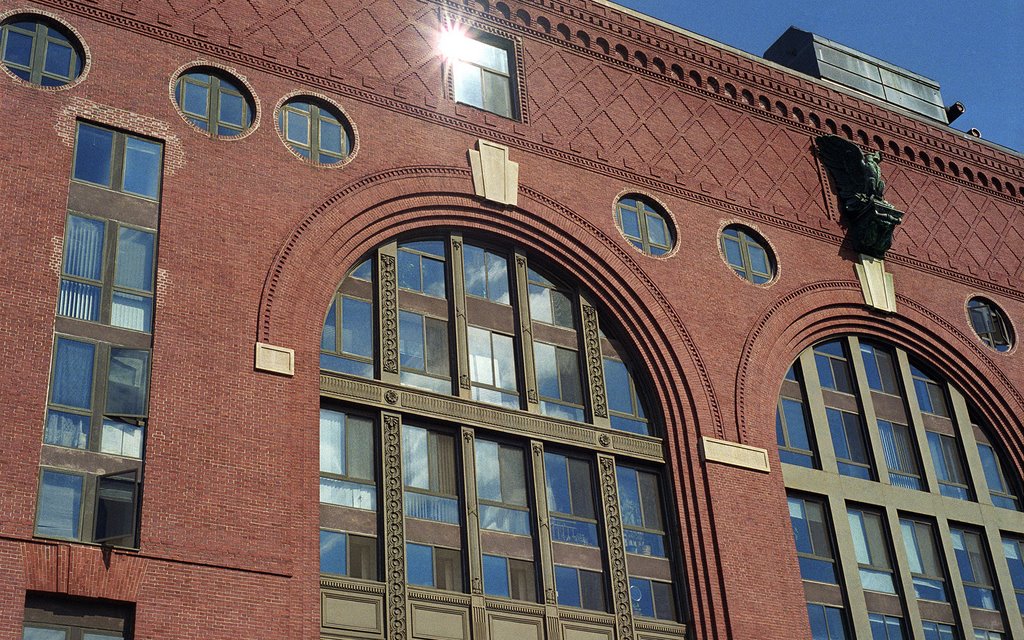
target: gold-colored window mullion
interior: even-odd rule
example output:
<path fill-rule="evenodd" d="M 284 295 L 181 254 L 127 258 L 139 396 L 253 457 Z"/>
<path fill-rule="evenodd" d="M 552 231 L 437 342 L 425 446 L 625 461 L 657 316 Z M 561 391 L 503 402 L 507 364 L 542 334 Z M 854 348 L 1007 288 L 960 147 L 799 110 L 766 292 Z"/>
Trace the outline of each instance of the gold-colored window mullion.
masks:
<path fill-rule="evenodd" d="M 402 422 L 399 414 L 382 411 L 379 416 L 380 452 L 380 462 L 382 485 L 380 500 L 382 516 L 382 527 L 379 538 L 383 543 L 383 568 L 381 576 L 385 584 L 385 637 L 405 637 L 409 612 L 408 607 L 405 537 L 404 493 L 402 463 Z"/>
<path fill-rule="evenodd" d="M 838 474 L 838 468 L 824 404 L 822 392 L 817 372 L 814 354 L 811 349 L 805 349 L 799 356 L 808 414 L 810 418 L 814 441 L 817 447 L 817 457 L 821 470 L 833 474 Z"/>
<path fill-rule="evenodd" d="M 605 383 L 598 314 L 595 307 L 582 294 L 577 297 L 581 321 L 581 329 L 578 333 L 582 343 L 583 366 L 581 381 L 584 386 L 584 401 L 588 407 L 592 424 L 598 427 L 610 428 L 610 420 L 608 406 L 607 389 Z"/>
<path fill-rule="evenodd" d="M 540 409 L 535 370 L 532 328 L 532 323 L 529 311 L 529 293 L 526 255 L 516 248 L 514 253 L 513 286 L 515 293 L 515 318 L 522 355 L 523 381 L 527 397 L 526 409 L 532 413 L 539 413 Z"/>
<path fill-rule="evenodd" d="M 376 253 L 377 266 L 376 317 L 378 330 L 379 378 L 383 383 L 400 384 L 399 356 L 399 330 L 397 264 L 397 242 L 393 241 L 380 247 Z"/>
<path fill-rule="evenodd" d="M 936 519 L 936 531 L 941 554 L 945 563 L 949 577 L 949 593 L 954 615 L 957 620 L 959 628 L 966 631 L 973 629 L 973 623 L 964 588 L 960 575 L 958 561 L 953 548 L 950 528 L 948 519 L 940 515 Z"/>
<path fill-rule="evenodd" d="M 940 487 L 931 453 L 923 418 L 917 398 L 907 354 L 902 349 L 895 349 L 897 370 L 904 393 L 904 399 L 909 419 L 911 429 L 918 447 L 922 467 L 921 471 L 922 477 L 926 482 L 927 489 L 933 494 L 940 495 Z"/>
<path fill-rule="evenodd" d="M 1001 533 L 996 524 L 986 524 L 982 532 L 991 558 L 990 565 L 993 572 L 993 580 L 995 588 L 997 604 L 1004 614 L 1004 621 L 1008 623 L 1008 632 L 1004 636 L 1014 638 L 1024 638 L 1024 624 L 1016 600 L 1016 594 L 1007 562 L 1004 558 Z"/>
<path fill-rule="evenodd" d="M 457 381 L 459 398 L 471 399 L 471 384 L 468 342 L 468 324 L 466 306 L 465 284 L 462 235 L 455 234 L 450 237 L 448 252 L 450 256 L 451 292 L 449 299 L 449 314 L 454 320 L 450 327 L 450 334 L 454 340 L 452 350 L 455 354 L 455 368 L 453 378 Z"/>
<path fill-rule="evenodd" d="M 865 429 L 865 437 L 870 449 L 868 458 L 872 461 L 878 481 L 883 484 L 890 484 L 889 471 L 885 458 L 880 433 L 864 365 L 860 352 L 859 340 L 855 337 L 849 337 L 846 344 L 849 355 L 849 360 L 854 376 L 854 384 L 862 413 L 862 422 Z"/>
<path fill-rule="evenodd" d="M 605 515 L 604 519 L 607 561 L 611 591 L 611 601 L 615 622 L 616 640 L 632 640 L 635 636 L 635 632 L 624 538 L 623 522 L 618 490 L 615 459 L 611 456 L 597 454 L 598 476 L 598 484 L 601 506 L 601 510 Z"/>
<path fill-rule="evenodd" d="M 887 521 L 887 527 L 892 540 L 893 558 L 893 569 L 896 573 L 895 579 L 900 585 L 900 594 L 907 617 L 905 628 L 910 629 L 910 637 L 915 638 L 923 637 L 924 633 L 921 614 L 917 605 L 916 593 L 905 544 L 902 539 L 902 531 L 899 513 L 893 508 L 885 508 L 883 516 Z"/>
<path fill-rule="evenodd" d="M 828 506 L 831 521 L 833 525 L 836 545 L 836 565 L 841 568 L 842 585 L 846 594 L 850 621 L 856 638 L 866 640 L 872 638 L 864 590 L 861 583 L 857 559 L 845 501 L 837 495 L 829 495 Z"/>

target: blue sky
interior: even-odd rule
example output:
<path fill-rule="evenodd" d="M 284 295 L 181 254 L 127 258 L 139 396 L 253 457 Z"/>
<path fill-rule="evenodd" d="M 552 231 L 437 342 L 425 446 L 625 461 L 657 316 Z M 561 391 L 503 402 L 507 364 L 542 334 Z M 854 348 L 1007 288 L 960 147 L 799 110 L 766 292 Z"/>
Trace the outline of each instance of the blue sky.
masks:
<path fill-rule="evenodd" d="M 887 0 L 719 0 L 712 2 L 673 0 L 615 0 L 620 4 L 736 48 L 760 56 L 790 25 L 807 30 L 938 81 L 945 105 L 960 100 L 968 110 L 951 126 L 964 131 L 973 127 L 981 130 L 983 138 L 1024 153 L 1024 0 Z"/>

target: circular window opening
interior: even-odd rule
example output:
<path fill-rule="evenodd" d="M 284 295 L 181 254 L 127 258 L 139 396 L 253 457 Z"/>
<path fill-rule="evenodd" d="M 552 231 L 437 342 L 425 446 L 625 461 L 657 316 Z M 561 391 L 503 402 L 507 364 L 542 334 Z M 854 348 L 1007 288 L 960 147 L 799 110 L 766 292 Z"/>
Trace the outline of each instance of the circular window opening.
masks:
<path fill-rule="evenodd" d="M 759 235 L 751 229 L 737 225 L 729 225 L 722 230 L 720 238 L 722 252 L 729 266 L 741 277 L 755 284 L 764 284 L 769 282 L 774 278 L 776 270 L 774 258 L 769 249 L 766 241 Z"/>
<path fill-rule="evenodd" d="M 40 16 L 20 14 L 11 17 L 4 21 L 0 30 L 0 48 L 3 65 L 9 72 L 30 83 L 45 87 L 59 87 L 71 83 L 81 75 L 85 58 L 81 44 L 69 30 L 50 19 Z"/>
<path fill-rule="evenodd" d="M 987 346 L 997 351 L 1004 352 L 1009 350 L 1013 345 L 1013 336 L 1011 326 L 1003 311 L 991 301 L 976 296 L 968 301 L 968 310 L 971 323 L 976 334 Z"/>
<path fill-rule="evenodd" d="M 668 215 L 661 206 L 650 199 L 639 195 L 628 195 L 620 198 L 616 205 L 616 223 L 620 230 L 635 247 L 648 255 L 661 256 L 670 252 L 674 246 L 675 234 L 670 224 Z"/>
<path fill-rule="evenodd" d="M 255 115 L 255 103 L 252 96 L 241 81 L 218 69 L 202 67 L 193 69 L 181 75 L 175 85 L 175 99 L 182 116 L 190 123 L 214 137 L 230 138 L 241 135 L 251 128 Z"/>
<path fill-rule="evenodd" d="M 354 137 L 352 127 L 338 108 L 323 100 L 305 96 L 301 96 L 287 101 L 280 107 L 278 115 L 278 124 L 280 132 L 287 146 L 300 156 L 313 162 L 324 165 L 338 164 L 346 160 L 352 152 Z"/>

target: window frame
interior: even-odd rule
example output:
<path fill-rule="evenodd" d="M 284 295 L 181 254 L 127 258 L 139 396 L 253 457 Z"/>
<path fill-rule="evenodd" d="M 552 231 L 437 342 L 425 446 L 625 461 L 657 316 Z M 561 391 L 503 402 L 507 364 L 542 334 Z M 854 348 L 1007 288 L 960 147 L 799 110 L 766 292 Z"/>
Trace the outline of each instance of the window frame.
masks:
<path fill-rule="evenodd" d="M 140 467 L 131 467 L 108 473 L 101 474 L 79 471 L 43 464 L 39 468 L 37 479 L 36 503 L 33 530 L 33 537 L 50 540 L 61 540 L 121 549 L 138 549 L 141 511 L 142 484 Z M 81 479 L 76 518 L 77 536 L 63 536 L 40 533 L 38 527 L 43 504 L 43 478 L 45 473 L 53 473 L 71 477 L 76 477 Z M 124 476 L 133 475 L 132 513 L 129 519 L 130 531 L 122 535 L 105 537 L 98 536 L 96 530 L 99 525 L 99 510 L 100 506 L 99 485 L 103 479 L 120 476 Z"/>
<path fill-rule="evenodd" d="M 521 86 L 519 62 L 522 58 L 521 44 L 518 38 L 514 36 L 496 32 L 492 29 L 476 27 L 467 28 L 452 25 L 449 29 L 462 33 L 462 37 L 505 52 L 508 72 L 486 67 L 480 63 L 453 57 L 447 59 L 443 66 L 447 79 L 446 84 L 450 98 L 454 103 L 465 105 L 510 120 L 524 122 L 523 113 L 523 87 Z M 463 99 L 458 93 L 457 66 L 459 62 L 479 72 L 479 83 L 481 94 L 480 105 Z M 509 113 L 502 113 L 487 105 L 485 73 L 503 79 L 508 95 Z"/>
<path fill-rule="evenodd" d="M 674 227 L 671 223 L 671 218 L 665 210 L 651 198 L 638 194 L 627 194 L 618 198 L 615 204 L 615 222 L 622 235 L 636 248 L 646 255 L 662 258 L 672 253 L 676 243 Z M 654 243 L 650 236 L 649 217 L 659 219 L 664 226 L 667 244 Z M 639 236 L 632 235 L 627 231 L 623 222 L 623 210 L 627 210 L 635 213 L 638 221 Z"/>
<path fill-rule="evenodd" d="M 1015 343 L 1015 337 L 1010 320 L 998 305 L 986 298 L 976 296 L 969 299 L 966 306 L 970 325 L 977 337 L 990 349 L 1003 353 L 1012 350 Z M 984 326 L 986 321 L 990 329 L 986 330 Z M 979 328 L 979 321 L 984 324 Z"/>
<path fill-rule="evenodd" d="M 291 151 L 305 160 L 319 166 L 332 167 L 343 164 L 351 157 L 354 144 L 354 135 L 348 120 L 339 108 L 322 98 L 305 95 L 295 95 L 282 102 L 278 109 L 277 124 L 282 140 Z M 336 124 L 340 132 L 339 152 L 326 149 L 320 144 L 322 136 L 322 120 Z M 307 143 L 303 144 L 294 140 L 289 136 L 290 127 L 288 113 L 296 113 L 306 117 L 307 135 Z M 331 161 L 324 161 L 322 156 L 327 156 Z M 300 149 L 305 150 L 309 155 L 305 155 Z M 306 109 L 298 108 L 303 105 Z"/>
<path fill-rule="evenodd" d="M 197 65 L 184 68 L 175 80 L 174 89 L 175 105 L 183 119 L 195 129 L 202 132 L 212 139 L 232 140 L 242 138 L 253 130 L 257 122 L 258 112 L 258 104 L 251 90 L 239 76 L 225 69 L 206 65 Z M 241 99 L 242 107 L 242 123 L 240 127 L 220 120 L 222 94 L 234 95 Z M 186 110 L 185 104 L 187 91 L 185 87 L 189 84 L 204 87 L 207 93 L 205 114 L 199 114 Z M 205 82 L 196 79 L 200 74 L 208 77 Z M 234 131 L 233 133 L 221 133 L 221 127 Z M 226 83 L 229 87 L 222 87 L 222 83 Z"/>
<path fill-rule="evenodd" d="M 724 261 L 740 278 L 758 286 L 767 286 L 773 283 L 776 278 L 778 269 L 774 253 L 771 249 L 769 243 L 762 236 L 752 229 L 740 224 L 729 224 L 721 229 L 719 236 L 719 245 Z M 764 253 L 768 271 L 758 271 L 754 269 L 750 254 L 751 246 Z M 737 243 L 740 253 L 741 265 L 736 265 L 731 262 L 726 244 L 730 241 Z M 760 282 L 757 278 L 764 278 Z"/>
<path fill-rule="evenodd" d="M 41 88 L 58 89 L 76 84 L 84 75 L 86 68 L 86 58 L 81 40 L 73 29 L 50 17 L 34 13 L 16 13 L 8 16 L 0 27 L 0 62 L 7 72 L 21 80 Z M 69 62 L 70 76 L 61 76 L 46 70 L 46 58 L 52 41 L 61 45 L 65 43 L 71 52 Z M 29 63 L 25 65 L 7 60 L 5 57 L 10 30 L 32 39 Z M 30 33 L 28 29 L 15 25 L 29 21 L 34 21 L 34 30 Z M 60 84 L 44 84 L 45 78 L 60 81 Z M 27 72 L 27 78 L 16 71 Z M 59 35 L 59 38 L 53 37 L 51 31 Z"/>
<path fill-rule="evenodd" d="M 74 151 L 72 159 L 71 181 L 76 183 L 104 189 L 129 196 L 156 202 L 160 201 L 163 184 L 164 146 L 163 141 L 153 138 L 132 133 L 88 120 L 76 120 Z M 82 126 L 107 132 L 112 135 L 110 154 L 110 174 L 108 182 L 104 184 L 78 177 L 80 138 Z M 153 195 L 131 191 L 125 185 L 128 174 L 128 148 L 129 140 L 136 140 L 159 147 L 160 152 Z"/>

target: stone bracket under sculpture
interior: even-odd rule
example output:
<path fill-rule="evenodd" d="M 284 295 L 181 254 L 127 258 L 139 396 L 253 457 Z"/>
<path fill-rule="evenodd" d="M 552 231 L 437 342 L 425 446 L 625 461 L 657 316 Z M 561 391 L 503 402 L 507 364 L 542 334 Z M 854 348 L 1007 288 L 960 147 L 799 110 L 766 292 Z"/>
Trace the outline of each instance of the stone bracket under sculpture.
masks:
<path fill-rule="evenodd" d="M 818 155 L 828 171 L 837 190 L 841 209 L 853 247 L 857 252 L 882 260 L 891 246 L 895 227 L 901 223 L 904 213 L 883 198 L 884 184 L 879 165 L 881 158 L 878 152 L 864 153 L 857 144 L 831 134 L 815 138 Z"/>

